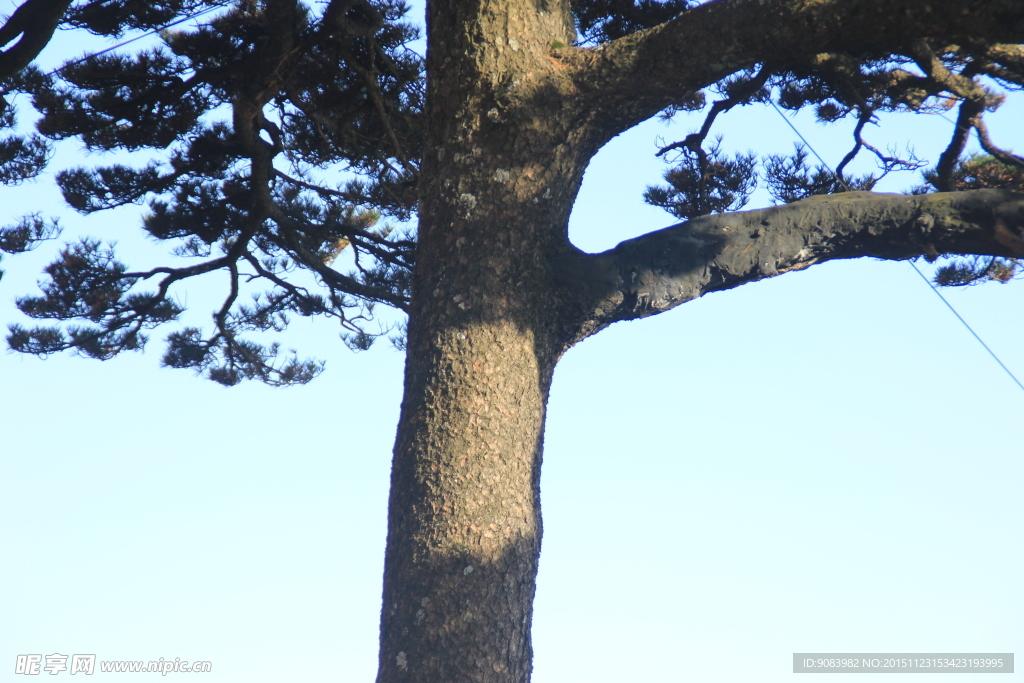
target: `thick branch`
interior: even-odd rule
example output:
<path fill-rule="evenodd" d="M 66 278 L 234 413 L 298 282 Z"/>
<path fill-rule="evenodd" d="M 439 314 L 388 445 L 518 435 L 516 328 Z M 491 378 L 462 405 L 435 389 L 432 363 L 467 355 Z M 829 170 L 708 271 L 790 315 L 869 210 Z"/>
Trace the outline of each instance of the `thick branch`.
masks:
<path fill-rule="evenodd" d="M 0 49 L 0 78 L 5 78 L 16 73 L 29 64 L 49 42 L 53 33 L 72 0 L 28 0 L 11 15 L 0 29 L 0 48 L 18 40 L 5 50 Z"/>
<path fill-rule="evenodd" d="M 955 41 L 984 36 L 989 43 L 1024 43 L 1024 3 L 1014 0 L 965 3 L 961 0 L 936 0 L 926 3 L 915 0 L 716 0 L 684 13 L 664 25 L 642 31 L 591 50 L 566 51 L 558 56 L 576 63 L 575 83 L 592 106 L 593 119 L 603 134 L 613 136 L 728 75 L 760 63 L 783 66 L 801 64 L 822 52 L 887 53 L 910 46 L 916 38 L 926 37 Z"/>
<path fill-rule="evenodd" d="M 576 254 L 564 266 L 580 315 L 566 333 L 572 344 L 615 322 L 655 315 L 710 292 L 724 290 L 830 260 L 866 256 L 888 259 L 904 259 L 942 254 L 970 254 L 1024 258 L 1024 194 L 1000 190 L 978 190 L 968 192 L 906 195 L 853 192 L 820 196 L 769 209 L 705 216 L 621 243 L 613 249 L 596 255 Z"/>

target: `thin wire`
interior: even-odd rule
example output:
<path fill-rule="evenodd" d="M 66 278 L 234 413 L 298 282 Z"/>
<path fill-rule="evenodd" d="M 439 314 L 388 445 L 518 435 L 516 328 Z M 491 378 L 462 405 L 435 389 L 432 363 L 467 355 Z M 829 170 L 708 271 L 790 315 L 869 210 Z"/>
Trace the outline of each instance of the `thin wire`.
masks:
<path fill-rule="evenodd" d="M 54 75 L 66 69 L 86 61 L 94 57 L 102 55 L 130 44 L 142 39 L 159 33 L 167 29 L 203 15 L 230 4 L 231 0 L 222 0 L 204 9 L 185 16 L 180 19 L 157 28 L 96 52 L 88 54 L 54 69 L 43 75 L 47 76 Z"/>
<path fill-rule="evenodd" d="M 45 77 L 55 75 L 66 69 L 86 61 L 94 57 L 102 55 L 130 44 L 142 39 L 159 33 L 169 28 L 199 17 L 229 4 L 234 0 L 220 0 L 208 8 L 195 12 L 175 21 L 96 52 L 88 54 L 80 58 L 64 64 L 44 74 Z M 0 90 L 0 97 L 9 94 L 9 90 Z M 97 4 L 106 0 L 97 0 L 86 6 Z"/>
<path fill-rule="evenodd" d="M 787 124 L 822 164 L 832 172 L 847 191 L 851 189 L 842 178 L 838 176 L 832 168 L 830 164 L 823 159 L 789 119 L 785 116 L 774 102 L 769 99 L 771 106 Z"/>
<path fill-rule="evenodd" d="M 939 290 L 912 261 L 907 261 L 913 269 L 954 315 L 1016 384 L 1024 392 L 1024 385 L 1009 369 L 996 354 L 971 327 Z M 817 152 L 796 127 L 781 111 L 774 102 L 768 100 L 772 107 L 814 155 L 837 179 L 847 191 L 851 189 L 846 183 Z"/>
<path fill-rule="evenodd" d="M 918 274 L 943 302 L 957 318 L 977 340 L 991 356 L 1019 387 L 1024 391 L 1024 385 L 999 358 L 983 340 L 959 314 L 955 309 L 928 278 L 917 267 L 914 263 L 910 262 L 910 264 Z"/>

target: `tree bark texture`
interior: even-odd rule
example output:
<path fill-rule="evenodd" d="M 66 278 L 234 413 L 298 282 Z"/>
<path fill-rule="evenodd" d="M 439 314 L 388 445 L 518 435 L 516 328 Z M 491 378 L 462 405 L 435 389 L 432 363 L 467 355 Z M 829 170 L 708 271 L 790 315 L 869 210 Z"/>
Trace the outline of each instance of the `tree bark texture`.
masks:
<path fill-rule="evenodd" d="M 539 484 L 545 408 L 554 364 L 562 349 L 553 324 L 557 317 L 553 253 L 569 252 L 563 233 L 585 163 L 571 153 L 574 121 L 559 109 L 565 83 L 548 54 L 551 40 L 570 40 L 571 23 L 564 3 L 543 11 L 529 3 L 507 1 L 486 3 L 432 2 L 428 17 L 428 152 L 423 162 L 418 254 L 409 322 L 405 390 L 392 471 L 378 682 L 529 681 L 532 658 L 530 626 L 541 535 Z"/>
<path fill-rule="evenodd" d="M 819 196 L 768 209 L 705 216 L 629 240 L 602 254 L 570 256 L 561 271 L 569 278 L 577 278 L 576 291 L 590 294 L 579 299 L 578 320 L 583 322 L 572 338 L 577 342 L 614 322 L 652 316 L 711 292 L 720 291 L 831 260 L 867 256 L 894 260 L 943 254 L 973 254 L 1019 258 L 1024 256 L 1024 194 L 992 189 L 963 192 L 908 195 L 855 192 Z"/>
<path fill-rule="evenodd" d="M 835 40 L 850 48 L 874 48 L 916 34 L 938 35 L 994 24 L 1007 39 L 1024 35 L 1023 3 L 934 0 L 926 8 L 911 0 L 719 0 L 659 27 L 591 50 L 570 47 L 575 37 L 567 0 L 434 0 L 428 6 L 426 150 L 420 179 L 419 242 L 409 321 L 405 392 L 394 453 L 382 611 L 378 683 L 527 682 L 531 672 L 530 625 L 542 531 L 539 487 L 545 408 L 554 366 L 566 348 L 614 322 L 658 313 L 702 295 L 837 257 L 907 258 L 939 251 L 1024 256 L 1024 197 L 1004 192 L 912 197 L 850 193 L 759 211 L 702 218 L 632 240 L 602 254 L 584 254 L 567 241 L 568 219 L 588 161 L 608 139 L 696 90 L 766 58 L 809 58 Z"/>

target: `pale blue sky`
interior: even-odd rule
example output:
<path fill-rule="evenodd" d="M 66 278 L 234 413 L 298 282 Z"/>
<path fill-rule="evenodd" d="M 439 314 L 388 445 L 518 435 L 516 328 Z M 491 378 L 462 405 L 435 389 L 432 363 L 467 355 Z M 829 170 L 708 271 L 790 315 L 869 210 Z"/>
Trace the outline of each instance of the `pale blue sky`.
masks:
<path fill-rule="evenodd" d="M 655 681 L 790 681 L 792 652 L 1014 652 L 1024 639 L 1020 418 L 1024 396 L 906 264 L 862 260 L 830 264 L 699 300 L 658 318 L 615 326 L 569 352 L 558 368 L 551 399 L 542 485 L 545 529 L 534 629 L 536 683 Z M 308 386 L 279 391 L 252 383 L 231 389 L 159 366 L 160 332 L 147 352 L 105 362 L 1 354 L 0 475 L 7 488 L 0 504 L 0 680 L 12 680 L 16 654 L 96 654 L 99 660 L 212 660 L 208 681 L 370 681 L 374 676 L 389 460 L 401 391 L 402 355 L 385 346 L 354 356 L 339 343 L 332 323 L 299 321 L 283 341 L 329 361 L 326 373 Z M 682 117 L 669 128 L 656 121 L 622 135 L 601 152 L 589 171 L 572 222 L 572 239 L 589 251 L 673 222 L 668 215 L 639 201 L 644 186 L 659 179 L 652 137 L 680 138 L 698 123 Z M 946 295 L 1018 376 L 1024 376 L 1024 284 L 946 291 Z M 727 147 L 790 150 L 795 137 L 773 111 L 749 109 L 723 119 Z M 155 251 L 137 244 L 136 207 L 86 219 L 63 211 L 71 230 L 115 240 L 143 260 Z M 29 291 L 49 253 L 4 258 L 0 305 L 4 321 L 18 320 L 11 299 Z M 918 118 L 876 132 L 900 142 L 912 135 L 921 155 L 934 160 L 949 133 L 949 122 Z M 48 180 L 0 190 L 5 213 L 61 208 Z M 801 118 L 801 129 L 831 162 L 841 159 L 850 124 L 818 127 Z M 997 140 L 1024 150 L 1019 98 L 991 120 Z M 205 317 L 210 294 L 191 288 L 187 303 Z M 54 165 L 95 162 L 66 151 Z M 142 678 L 145 674 L 94 674 L 97 681 Z M 908 174 L 895 187 L 918 183 Z"/>

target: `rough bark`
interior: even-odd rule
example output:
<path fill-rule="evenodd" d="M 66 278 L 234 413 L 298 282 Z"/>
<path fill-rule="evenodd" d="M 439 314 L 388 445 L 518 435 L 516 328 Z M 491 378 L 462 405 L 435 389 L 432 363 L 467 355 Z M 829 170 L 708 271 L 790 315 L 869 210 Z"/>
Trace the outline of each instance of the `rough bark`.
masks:
<path fill-rule="evenodd" d="M 626 241 L 599 255 L 577 254 L 567 258 L 563 270 L 567 288 L 579 293 L 578 314 L 579 326 L 571 337 L 573 344 L 614 322 L 656 315 L 710 292 L 720 291 L 831 260 L 866 256 L 893 260 L 944 254 L 970 254 L 1024 258 L 1024 194 L 1001 190 L 977 190 L 968 192 L 909 195 L 852 192 L 816 197 L 769 209 L 705 216 Z"/>
<path fill-rule="evenodd" d="M 851 193 L 763 211 L 703 218 L 630 241 L 604 254 L 584 255 L 567 241 L 568 218 L 588 160 L 608 139 L 695 90 L 764 59 L 809 56 L 839 41 L 849 49 L 874 49 L 915 36 L 991 29 L 1002 40 L 1023 37 L 1024 7 L 1016 2 L 969 3 L 935 0 L 928 10 L 909 0 L 721 0 L 652 30 L 591 51 L 565 47 L 574 37 L 566 0 L 436 0 L 428 4 L 427 137 L 420 184 L 419 247 L 410 308 L 405 390 L 392 468 L 378 682 L 528 682 L 531 669 L 530 623 L 541 537 L 539 481 L 546 400 L 555 363 L 566 348 L 615 321 L 655 314 L 703 294 L 827 260 L 864 255 L 895 259 L 947 251 L 1021 256 L 1022 198 L 1011 193 L 912 197 Z"/>
<path fill-rule="evenodd" d="M 762 63 L 783 67 L 808 63 L 820 52 L 845 52 L 884 55 L 909 52 L 914 41 L 922 37 L 940 37 L 952 43 L 982 39 L 984 43 L 1024 43 L 1024 4 L 1014 0 L 940 0 L 924 3 L 917 0 L 721 0 L 704 4 L 660 26 L 625 37 L 592 50 L 563 49 L 558 56 L 572 65 L 573 78 L 596 129 L 610 137 L 651 117 L 675 102 L 683 101 L 693 93 L 736 72 Z"/>
<path fill-rule="evenodd" d="M 506 0 L 492 3 L 434 2 L 428 14 L 428 153 L 423 161 L 418 253 L 409 322 L 405 391 L 392 470 L 378 682 L 529 681 L 531 666 L 530 624 L 541 535 L 539 480 L 545 407 L 553 368 L 560 351 L 553 332 L 557 309 L 553 253 L 565 253 L 564 227 L 585 166 L 571 142 L 574 122 L 561 107 L 566 83 L 548 52 L 551 39 L 568 40 L 571 24 L 564 3 L 539 12 L 533 5 Z"/>

